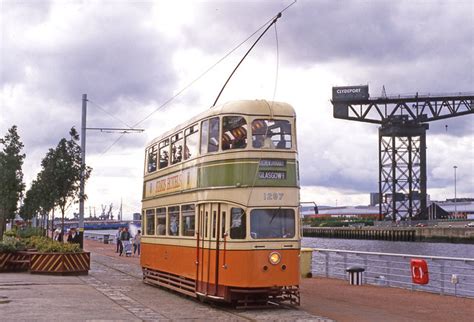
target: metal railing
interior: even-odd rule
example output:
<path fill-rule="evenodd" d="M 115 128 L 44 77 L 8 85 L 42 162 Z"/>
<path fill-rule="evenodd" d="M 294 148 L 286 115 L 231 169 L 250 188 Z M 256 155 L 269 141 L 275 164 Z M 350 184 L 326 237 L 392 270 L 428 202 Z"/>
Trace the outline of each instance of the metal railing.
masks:
<path fill-rule="evenodd" d="M 463 297 L 474 297 L 474 258 L 461 258 L 417 255 L 354 251 L 313 248 L 312 271 L 313 275 L 344 279 L 348 279 L 346 268 L 352 266 L 360 266 L 364 268 L 363 279 L 364 283 L 382 286 L 397 287 Z M 413 258 L 425 260 L 428 264 L 429 276 L 429 283 L 425 285 L 414 284 L 412 280 L 410 262 Z"/>
<path fill-rule="evenodd" d="M 97 232 L 90 232 L 90 231 L 84 233 L 84 237 L 85 239 L 94 240 L 102 242 L 106 239 L 108 243 L 113 244 L 111 243 L 116 243 L 116 239 L 114 235 L 110 234 L 106 234 Z"/>

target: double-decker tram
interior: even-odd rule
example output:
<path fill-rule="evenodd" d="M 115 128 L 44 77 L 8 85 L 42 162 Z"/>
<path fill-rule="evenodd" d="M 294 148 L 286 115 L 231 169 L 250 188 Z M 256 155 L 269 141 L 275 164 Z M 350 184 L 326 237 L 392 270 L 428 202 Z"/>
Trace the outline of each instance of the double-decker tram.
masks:
<path fill-rule="evenodd" d="M 231 102 L 211 109 L 153 140 L 146 148 L 143 196 L 143 229 L 141 262 L 144 282 L 178 291 L 205 300 L 227 301 L 240 306 L 278 302 L 299 304 L 299 265 L 300 243 L 299 214 L 299 185 L 297 155 L 295 111 L 289 104 L 262 100 Z"/>

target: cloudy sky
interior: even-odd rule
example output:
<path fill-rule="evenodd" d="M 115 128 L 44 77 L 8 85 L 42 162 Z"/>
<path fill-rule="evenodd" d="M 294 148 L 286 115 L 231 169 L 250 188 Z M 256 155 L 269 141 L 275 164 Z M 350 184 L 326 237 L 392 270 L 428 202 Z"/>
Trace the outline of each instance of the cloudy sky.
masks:
<path fill-rule="evenodd" d="M 211 106 L 224 81 L 256 37 L 248 41 L 163 108 L 145 119 L 151 113 L 184 88 L 291 2 L 287 0 L 193 1 L 78 0 L 56 1 L 26 0 L 1 0 L 0 99 L 0 137 L 15 123 L 25 146 L 26 159 L 24 167 L 25 182 L 29 185 L 40 169 L 40 162 L 49 148 L 54 147 L 73 125 L 80 130 L 82 93 L 88 93 L 88 127 L 125 127 L 135 125 L 146 130 L 143 134 L 127 134 L 114 144 L 120 135 L 88 131 L 86 161 L 94 170 L 87 185 L 86 216 L 90 205 L 100 215 L 101 205 L 112 204 L 117 209 L 122 198 L 125 215 L 140 211 L 144 146 L 156 136 Z M 269 31 L 237 72 L 222 95 L 220 102 L 241 99 L 273 99 L 290 103 L 295 107 L 298 119 L 298 137 L 302 185 L 301 200 L 326 205 L 346 205 L 369 204 L 369 193 L 378 190 L 378 127 L 374 125 L 333 119 L 331 102 L 331 86 L 369 84 L 371 96 L 380 96 L 384 84 L 388 94 L 474 92 L 474 3 L 470 0 L 434 1 L 421 0 L 391 1 L 366 1 L 300 0 L 284 12 L 275 29 Z M 454 197 L 454 178 L 453 165 L 457 165 L 457 197 L 474 197 L 474 117 L 470 115 L 431 123 L 427 136 L 428 192 L 432 199 L 442 200 Z"/>

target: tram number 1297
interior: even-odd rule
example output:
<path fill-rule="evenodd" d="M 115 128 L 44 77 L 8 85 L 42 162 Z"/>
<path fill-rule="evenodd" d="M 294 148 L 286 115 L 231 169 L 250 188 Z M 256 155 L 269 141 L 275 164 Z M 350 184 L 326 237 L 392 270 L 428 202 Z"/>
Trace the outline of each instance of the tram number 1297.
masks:
<path fill-rule="evenodd" d="M 263 199 L 266 200 L 282 200 L 284 196 L 284 193 L 278 192 L 270 193 L 272 192 L 267 192 L 263 194 Z"/>

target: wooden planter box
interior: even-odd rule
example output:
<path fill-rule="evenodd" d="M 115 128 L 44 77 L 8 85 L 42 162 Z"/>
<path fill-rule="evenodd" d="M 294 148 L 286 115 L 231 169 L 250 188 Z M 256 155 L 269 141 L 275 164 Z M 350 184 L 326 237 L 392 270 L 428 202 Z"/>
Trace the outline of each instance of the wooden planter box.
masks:
<path fill-rule="evenodd" d="M 0 253 L 0 272 L 6 272 L 23 271 L 28 270 L 29 266 L 29 258 L 30 256 L 28 252 L 16 252 L 12 253 Z"/>
<path fill-rule="evenodd" d="M 81 252 L 79 253 L 30 253 L 30 272 L 33 273 L 60 274 L 87 275 L 90 268 L 90 252 Z"/>

